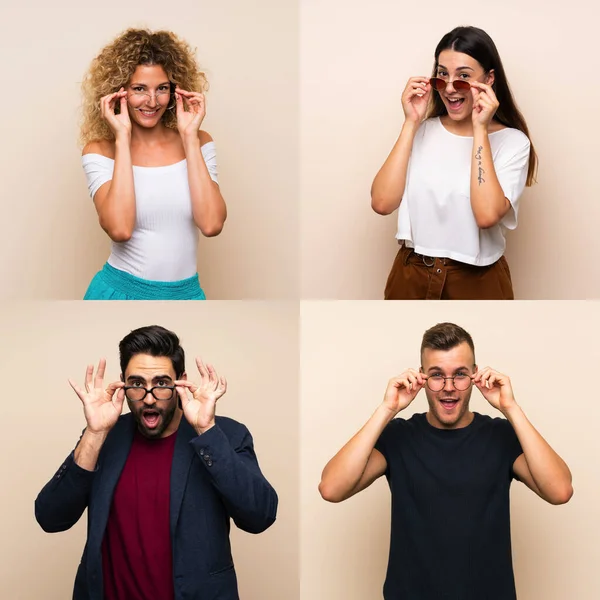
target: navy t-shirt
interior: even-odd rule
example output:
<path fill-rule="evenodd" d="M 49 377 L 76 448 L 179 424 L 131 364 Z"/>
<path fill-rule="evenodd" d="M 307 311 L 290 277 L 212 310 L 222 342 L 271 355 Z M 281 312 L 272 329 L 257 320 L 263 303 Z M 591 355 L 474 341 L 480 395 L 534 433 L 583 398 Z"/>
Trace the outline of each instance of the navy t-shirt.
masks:
<path fill-rule="evenodd" d="M 512 564 L 509 505 L 509 488 L 513 477 L 512 466 L 522 450 L 513 428 L 507 420 L 474 413 L 474 419 L 467 427 L 450 430 L 437 429 L 429 424 L 424 414 L 417 414 L 408 419 L 396 418 L 386 426 L 375 446 L 385 457 L 388 464 L 386 474 L 392 496 L 390 553 L 384 592 L 384 600 L 516 600 L 516 594 Z"/>

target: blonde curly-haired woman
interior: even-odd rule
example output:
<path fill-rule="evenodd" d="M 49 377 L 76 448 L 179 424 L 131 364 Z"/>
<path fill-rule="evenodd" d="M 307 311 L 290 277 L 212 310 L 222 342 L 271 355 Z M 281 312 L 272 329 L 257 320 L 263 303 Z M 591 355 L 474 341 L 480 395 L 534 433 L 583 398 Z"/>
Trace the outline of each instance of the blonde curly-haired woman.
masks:
<path fill-rule="evenodd" d="M 93 61 L 83 83 L 82 161 L 90 193 L 98 213 L 100 225 L 112 240 L 112 251 L 102 270 L 96 274 L 83 299 L 144 300 L 202 300 L 206 298 L 199 281 L 196 263 L 198 231 L 209 238 L 221 232 L 227 215 L 226 206 L 218 185 L 215 146 L 210 135 L 200 128 L 206 113 L 204 92 L 208 86 L 205 76 L 199 69 L 190 46 L 171 32 L 128 29 L 103 49 Z"/>

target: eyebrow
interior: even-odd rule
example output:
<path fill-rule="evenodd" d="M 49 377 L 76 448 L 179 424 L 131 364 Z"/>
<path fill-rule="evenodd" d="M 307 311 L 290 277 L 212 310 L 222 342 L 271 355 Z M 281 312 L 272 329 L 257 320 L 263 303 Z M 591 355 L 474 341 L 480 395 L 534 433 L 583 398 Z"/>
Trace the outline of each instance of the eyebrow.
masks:
<path fill-rule="evenodd" d="M 144 83 L 137 83 L 133 82 L 129 84 L 131 85 L 129 86 L 148 87 L 148 85 Z M 157 85 L 157 87 L 159 87 L 165 85 L 170 85 L 171 82 L 170 81 L 166 81 Z"/>
<path fill-rule="evenodd" d="M 127 381 L 141 381 L 145 382 L 146 378 L 140 375 L 137 375 L 133 374 L 127 377 Z M 153 377 L 151 381 L 153 382 L 159 380 L 163 380 L 167 379 L 171 381 L 172 381 L 172 377 L 170 375 L 166 374 L 161 374 L 163 375 L 157 375 Z"/>
<path fill-rule="evenodd" d="M 438 371 L 442 372 L 443 370 L 441 367 L 437 366 L 431 366 L 427 371 L 428 373 L 432 371 Z M 470 367 L 464 366 L 460 366 L 462 367 L 458 367 L 454 370 L 454 374 L 460 371 L 468 371 Z"/>
<path fill-rule="evenodd" d="M 466 66 L 461 66 L 456 69 L 456 71 L 465 70 L 475 71 L 474 70 L 474 69 L 470 67 Z M 447 71 L 447 67 L 438 64 L 438 70 L 439 68 L 446 69 Z"/>

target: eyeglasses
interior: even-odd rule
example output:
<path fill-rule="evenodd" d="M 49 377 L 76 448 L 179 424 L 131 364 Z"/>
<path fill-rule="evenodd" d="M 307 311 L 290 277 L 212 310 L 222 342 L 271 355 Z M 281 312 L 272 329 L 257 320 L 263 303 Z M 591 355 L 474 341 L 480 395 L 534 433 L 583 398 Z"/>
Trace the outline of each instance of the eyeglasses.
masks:
<path fill-rule="evenodd" d="M 445 90 L 449 82 L 439 77 L 434 77 L 429 80 L 431 85 L 435 90 L 439 92 Z M 453 86 L 456 91 L 468 91 L 471 87 L 470 83 L 463 80 L 458 79 L 451 82 Z"/>
<path fill-rule="evenodd" d="M 431 391 L 438 392 L 443 390 L 446 384 L 446 380 L 451 379 L 454 387 L 458 391 L 466 391 L 472 384 L 471 376 L 467 374 L 458 374 L 458 375 L 447 377 L 440 375 L 434 375 L 427 377 L 426 384 Z"/>
<path fill-rule="evenodd" d="M 139 386 L 123 386 L 127 399 L 134 401 L 143 401 L 149 392 L 157 401 L 163 400 L 164 401 L 172 399 L 175 391 L 175 386 L 156 386 L 149 389 Z"/>
<path fill-rule="evenodd" d="M 163 105 L 169 102 L 169 98 L 173 93 L 175 89 L 175 85 L 171 83 L 168 89 L 165 87 L 160 88 L 153 94 L 151 92 L 133 89 L 129 89 L 127 98 L 134 100 L 136 104 L 141 103 L 147 100 L 151 100 L 153 96 L 159 104 Z M 171 108 L 175 106 L 173 102 L 173 106 L 167 108 Z"/>
<path fill-rule="evenodd" d="M 144 96 L 151 100 L 153 94 L 149 92 L 145 91 L 137 91 L 131 90 L 128 97 L 132 97 L 140 101 Z M 154 95 L 158 101 L 159 97 L 160 99 L 164 99 L 171 95 L 171 90 L 159 90 L 154 93 Z"/>

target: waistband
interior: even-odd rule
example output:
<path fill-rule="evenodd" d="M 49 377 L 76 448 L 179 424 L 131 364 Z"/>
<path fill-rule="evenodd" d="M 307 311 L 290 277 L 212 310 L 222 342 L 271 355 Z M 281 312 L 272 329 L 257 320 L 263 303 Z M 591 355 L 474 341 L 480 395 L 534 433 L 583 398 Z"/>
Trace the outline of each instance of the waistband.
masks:
<path fill-rule="evenodd" d="M 105 283 L 120 293 L 143 300 L 183 300 L 203 295 L 197 274 L 182 280 L 169 282 L 145 280 L 114 267 L 105 262 L 100 274 Z"/>
<path fill-rule="evenodd" d="M 401 250 L 404 254 L 405 258 L 405 265 L 410 262 L 420 264 L 430 268 L 436 265 L 442 265 L 448 267 L 452 267 L 466 269 L 473 269 L 475 270 L 488 268 L 494 264 L 479 266 L 470 264 L 446 257 L 436 257 L 424 255 L 417 252 L 413 248 L 409 247 L 402 243 L 401 246 Z"/>

